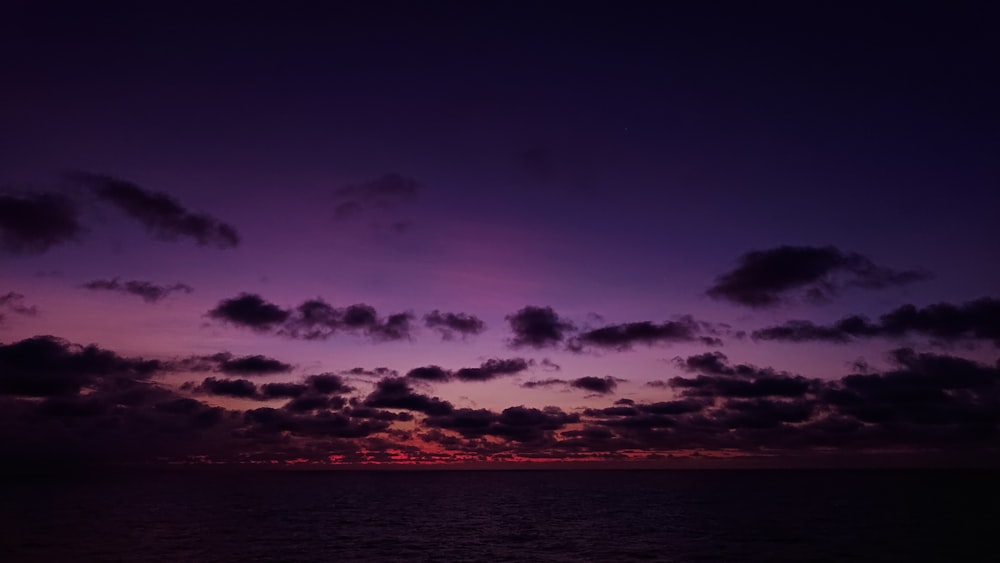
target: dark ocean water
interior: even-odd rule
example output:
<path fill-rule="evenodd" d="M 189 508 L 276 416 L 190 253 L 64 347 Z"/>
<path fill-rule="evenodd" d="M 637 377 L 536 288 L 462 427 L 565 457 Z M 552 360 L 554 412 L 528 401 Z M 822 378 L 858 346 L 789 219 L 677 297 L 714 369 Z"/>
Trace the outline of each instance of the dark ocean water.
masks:
<path fill-rule="evenodd" d="M 716 561 L 1000 561 L 1000 515 L 995 472 L 926 470 L 810 471 L 539 471 L 140 473 L 71 479 L 7 479 L 0 488 L 0 561 Z"/>

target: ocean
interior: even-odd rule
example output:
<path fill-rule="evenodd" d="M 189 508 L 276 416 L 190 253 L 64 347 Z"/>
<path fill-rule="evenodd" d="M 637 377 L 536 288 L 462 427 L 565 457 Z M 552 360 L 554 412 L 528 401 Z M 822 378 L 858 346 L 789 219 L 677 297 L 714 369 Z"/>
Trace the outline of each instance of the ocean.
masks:
<path fill-rule="evenodd" d="M 1000 561 L 997 473 L 992 471 L 886 470 L 478 471 L 355 471 L 133 472 L 60 479 L 7 479 L 0 488 L 0 561 L 360 561 L 490 562 L 505 561 L 671 561 L 675 562 L 744 561 Z"/>

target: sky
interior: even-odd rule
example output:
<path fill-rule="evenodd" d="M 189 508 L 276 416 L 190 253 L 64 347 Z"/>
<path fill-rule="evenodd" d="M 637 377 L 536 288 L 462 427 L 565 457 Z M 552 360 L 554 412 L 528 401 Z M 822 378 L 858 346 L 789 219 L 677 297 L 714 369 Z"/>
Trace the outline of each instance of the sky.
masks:
<path fill-rule="evenodd" d="M 0 19 L 0 66 L 3 70 L 0 152 L 0 446 L 16 465 L 150 464 L 524 466 L 529 463 L 651 467 L 718 465 L 996 463 L 1000 458 L 1000 220 L 996 12 L 982 3 L 925 5 L 909 3 L 415 3 L 74 3 L 13 1 Z"/>

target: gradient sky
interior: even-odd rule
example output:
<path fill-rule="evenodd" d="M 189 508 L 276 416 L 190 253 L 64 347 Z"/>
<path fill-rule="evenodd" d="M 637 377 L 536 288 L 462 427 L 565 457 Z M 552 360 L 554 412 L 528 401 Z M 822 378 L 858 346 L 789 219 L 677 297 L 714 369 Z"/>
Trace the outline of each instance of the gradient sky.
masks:
<path fill-rule="evenodd" d="M 902 455 L 909 459 L 1000 460 L 1000 308 L 998 114 L 996 12 L 982 5 L 830 4 L 458 3 L 74 3 L 11 2 L 0 18 L 0 131 L 0 446 L 26 463 L 192 461 L 349 463 L 399 461 L 456 463 L 546 460 L 678 463 L 698 457 L 824 460 Z"/>

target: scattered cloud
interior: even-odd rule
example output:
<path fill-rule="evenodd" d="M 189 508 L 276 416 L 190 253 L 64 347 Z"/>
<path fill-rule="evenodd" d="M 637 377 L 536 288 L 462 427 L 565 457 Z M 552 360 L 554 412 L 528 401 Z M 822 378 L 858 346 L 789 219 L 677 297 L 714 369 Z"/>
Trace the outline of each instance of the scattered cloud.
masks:
<path fill-rule="evenodd" d="M 269 375 L 288 372 L 292 369 L 291 365 L 272 358 L 268 358 L 262 355 L 254 355 L 225 359 L 219 365 L 219 371 L 227 374 L 250 375 Z"/>
<path fill-rule="evenodd" d="M 566 339 L 567 335 L 575 329 L 573 324 L 563 319 L 550 307 L 526 306 L 516 312 L 506 317 L 514 334 L 509 343 L 513 348 L 526 347 L 541 348 L 553 346 L 560 344 Z"/>
<path fill-rule="evenodd" d="M 896 338 L 912 335 L 918 335 L 944 342 L 952 342 L 960 340 L 989 340 L 1000 347 L 1000 301 L 989 297 L 961 304 L 938 303 L 921 308 L 911 305 L 905 305 L 881 316 L 878 321 L 872 321 L 866 317 L 858 315 L 849 316 L 829 325 L 820 325 L 806 320 L 794 320 L 778 325 L 754 331 L 751 336 L 755 339 L 797 342 L 818 341 L 845 343 L 858 339 L 875 337 Z"/>
<path fill-rule="evenodd" d="M 482 363 L 479 367 L 471 368 L 462 368 L 455 372 L 455 376 L 458 380 L 465 381 L 486 381 L 503 376 L 515 375 L 528 369 L 532 364 L 532 362 L 523 358 L 512 358 L 510 359 L 489 359 Z"/>
<path fill-rule="evenodd" d="M 235 228 L 207 214 L 190 212 L 166 193 L 149 191 L 131 182 L 104 175 L 81 172 L 70 175 L 72 179 L 90 188 L 99 199 L 112 205 L 142 224 L 151 233 L 158 238 L 165 240 L 175 240 L 182 237 L 194 239 L 200 246 L 213 246 L 221 248 L 229 248 L 239 246 L 240 237 Z"/>
<path fill-rule="evenodd" d="M 180 283 L 169 285 L 157 285 L 151 282 L 134 280 L 122 282 L 119 277 L 111 279 L 99 279 L 88 282 L 81 286 L 86 289 L 111 291 L 139 296 L 148 303 L 155 303 L 169 296 L 170 294 L 180 292 L 189 294 L 193 292 L 193 288 L 186 284 Z"/>
<path fill-rule="evenodd" d="M 739 258 L 737 268 L 720 276 L 707 292 L 710 297 L 754 308 L 774 307 L 787 301 L 791 293 L 799 292 L 809 301 L 827 301 L 844 289 L 854 287 L 873 289 L 897 287 L 928 278 L 925 272 L 896 270 L 877 265 L 870 259 L 860 254 L 842 251 L 834 247 L 782 246 L 771 249 L 748 252 Z"/>
<path fill-rule="evenodd" d="M 325 340 L 341 332 L 364 335 L 376 341 L 392 341 L 409 339 L 413 314 L 408 312 L 396 313 L 383 318 L 379 316 L 374 308 L 366 304 L 356 304 L 341 308 L 335 308 L 321 299 L 307 300 L 294 309 L 284 309 L 255 294 L 243 293 L 236 297 L 223 300 L 206 314 L 210 317 L 234 325 L 262 332 L 270 332 L 291 338 L 309 340 Z"/>
<path fill-rule="evenodd" d="M 454 340 L 456 336 L 464 338 L 482 333 L 486 327 L 484 322 L 474 315 L 462 313 L 442 312 L 437 309 L 423 316 L 425 326 L 436 331 L 441 335 L 442 339 L 447 341 Z"/>
<path fill-rule="evenodd" d="M 420 412 L 430 415 L 445 415 L 451 413 L 454 409 L 451 403 L 438 398 L 416 393 L 404 378 L 385 378 L 376 383 L 375 390 L 364 400 L 363 405 L 368 407 L 401 409 Z"/>
<path fill-rule="evenodd" d="M 599 394 L 608 394 L 613 393 L 617 386 L 619 380 L 610 376 L 601 377 L 591 376 L 580 377 L 569 382 L 569 386 Z"/>
<path fill-rule="evenodd" d="M 266 301 L 258 295 L 245 293 L 241 293 L 238 297 L 223 300 L 207 314 L 211 317 L 235 325 L 259 331 L 267 331 L 284 322 L 289 318 L 291 314 L 275 305 Z"/>
<path fill-rule="evenodd" d="M 667 321 L 659 324 L 648 321 L 634 322 L 606 326 L 585 331 L 572 338 L 569 344 L 571 350 L 580 351 L 588 347 L 621 351 L 630 350 L 636 343 L 648 346 L 676 342 L 699 342 L 709 345 L 722 345 L 721 339 L 714 335 L 718 332 L 706 323 L 699 323 L 689 316 L 683 316 L 674 321 Z"/>
<path fill-rule="evenodd" d="M 77 238 L 83 231 L 78 218 L 79 212 L 75 203 L 65 196 L 54 193 L 31 193 L 22 195 L 0 195 L 0 249 L 13 254 L 41 254 L 58 245 Z"/>
<path fill-rule="evenodd" d="M 211 371 L 223 373 L 230 375 L 258 376 L 272 375 L 291 371 L 293 366 L 275 359 L 260 355 L 252 355 L 237 357 L 226 351 L 210 355 L 193 356 L 164 363 L 165 370 L 175 372 L 207 372 Z"/>
<path fill-rule="evenodd" d="M 448 370 L 436 365 L 430 365 L 428 366 L 418 367 L 411 370 L 406 374 L 406 378 L 425 381 L 440 382 L 450 381 L 452 377 L 452 373 Z"/>

